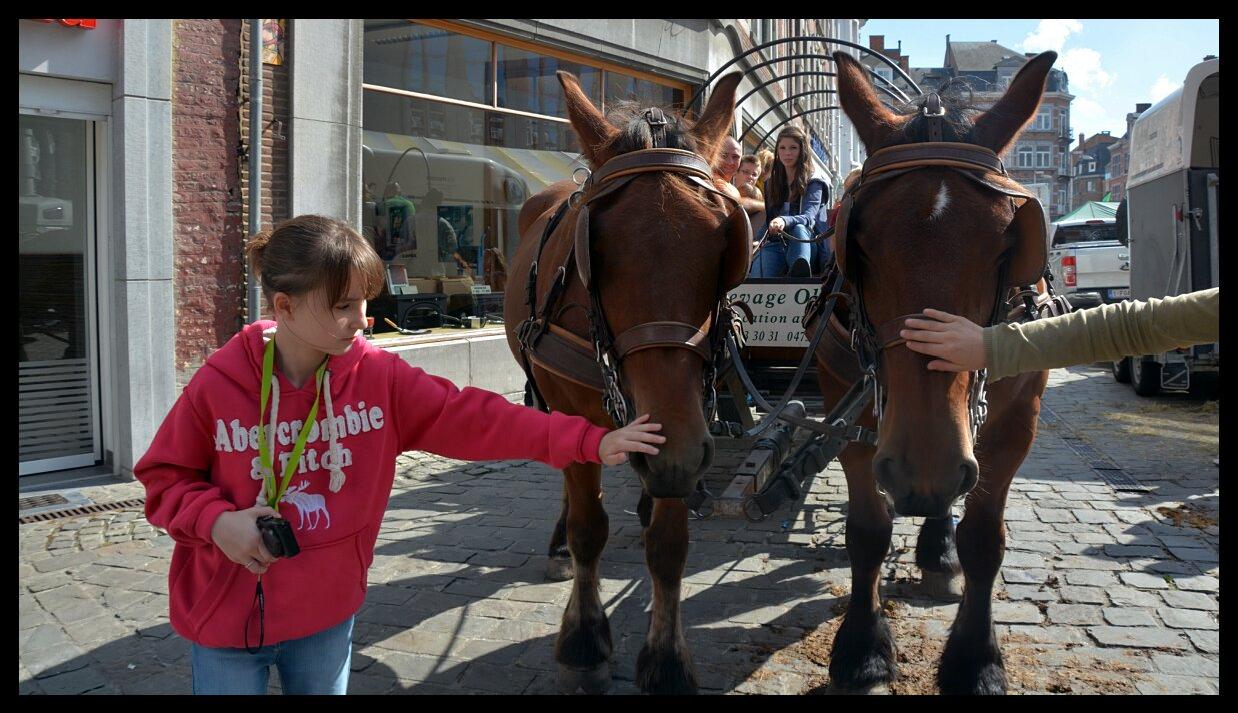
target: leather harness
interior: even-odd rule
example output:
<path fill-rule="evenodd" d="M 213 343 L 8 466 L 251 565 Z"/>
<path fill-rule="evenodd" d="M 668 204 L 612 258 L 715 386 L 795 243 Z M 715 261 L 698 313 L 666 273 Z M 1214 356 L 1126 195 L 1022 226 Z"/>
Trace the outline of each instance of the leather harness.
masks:
<path fill-rule="evenodd" d="M 737 329 L 735 317 L 719 320 L 719 314 L 733 314 L 724 294 L 733 285 L 719 285 L 716 304 L 701 325 L 665 320 L 638 324 L 613 338 L 607 322 L 592 270 L 590 216 L 601 200 L 620 191 L 638 176 L 651 173 L 674 174 L 731 202 L 736 210 L 743 210 L 735 199 L 713 187 L 710 167 L 699 155 L 686 150 L 664 148 L 666 119 L 660 108 L 650 108 L 643 113 L 653 139 L 654 148 L 638 150 L 613 157 L 589 175 L 580 188 L 560 204 L 545 229 L 529 273 L 526 296 L 530 316 L 516 330 L 522 362 L 537 408 L 548 410 L 530 366 L 534 364 L 572 382 L 602 393 L 604 407 L 617 427 L 625 426 L 633 412 L 620 386 L 619 367 L 625 357 L 650 348 L 682 348 L 699 356 L 706 363 L 703 388 L 706 420 L 712 420 L 716 400 L 714 384 L 725 331 Z M 553 322 L 573 264 L 577 276 L 589 296 L 590 339 L 575 333 Z M 574 209 L 573 240 L 564 263 L 558 266 L 544 303 L 538 307 L 537 280 L 542 253 L 552 234 Z"/>

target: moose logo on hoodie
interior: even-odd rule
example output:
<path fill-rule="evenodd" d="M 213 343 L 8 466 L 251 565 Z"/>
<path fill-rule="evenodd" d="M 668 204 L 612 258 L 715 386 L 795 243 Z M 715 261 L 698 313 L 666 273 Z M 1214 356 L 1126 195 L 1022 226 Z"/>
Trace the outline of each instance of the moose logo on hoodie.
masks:
<path fill-rule="evenodd" d="M 385 414 L 380 406 L 367 406 L 363 400 L 354 404 L 345 404 L 340 415 L 335 417 L 330 408 L 327 416 L 311 424 L 306 441 L 306 446 L 293 473 L 303 476 L 325 469 L 332 474 L 329 490 L 337 493 L 344 481 L 343 469 L 353 464 L 352 450 L 340 445 L 339 439 L 381 429 L 385 426 Z M 258 449 L 259 429 L 257 424 L 245 426 L 238 417 L 228 422 L 216 418 L 214 444 L 215 451 L 226 453 L 252 452 L 250 478 L 261 481 L 263 475 Z M 307 492 L 308 481 L 303 480 L 286 491 L 280 501 L 295 505 L 300 515 L 298 529 L 316 529 L 321 515 L 325 516 L 325 527 L 330 528 L 330 515 L 322 495 Z M 281 477 L 291 455 L 291 450 L 303 425 L 301 420 L 279 421 L 268 427 L 268 436 L 272 441 L 272 453 L 275 443 L 288 449 L 278 455 L 277 477 Z M 265 492 L 259 492 L 258 502 L 265 501 Z"/>

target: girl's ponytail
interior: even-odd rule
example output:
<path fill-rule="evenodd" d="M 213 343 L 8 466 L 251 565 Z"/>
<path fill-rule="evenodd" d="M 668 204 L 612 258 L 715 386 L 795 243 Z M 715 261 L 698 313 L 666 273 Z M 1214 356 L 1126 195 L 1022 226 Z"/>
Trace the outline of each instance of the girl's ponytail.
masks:
<path fill-rule="evenodd" d="M 262 258 L 269 243 L 273 232 L 272 227 L 255 234 L 248 239 L 245 249 L 246 256 L 252 269 L 260 275 L 263 271 L 263 262 Z"/>

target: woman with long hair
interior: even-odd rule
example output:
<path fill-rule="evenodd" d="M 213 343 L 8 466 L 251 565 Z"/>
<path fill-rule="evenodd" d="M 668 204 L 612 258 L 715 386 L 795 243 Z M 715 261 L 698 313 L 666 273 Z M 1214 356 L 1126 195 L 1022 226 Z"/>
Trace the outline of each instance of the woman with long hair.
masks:
<path fill-rule="evenodd" d="M 826 190 L 824 179 L 815 175 L 807 153 L 807 141 L 803 131 L 795 127 L 786 127 L 779 132 L 776 144 L 776 157 L 770 177 L 764 187 L 766 215 L 769 219 L 765 227 L 766 236 L 765 243 L 752 260 L 750 277 L 775 277 L 784 275 L 807 277 L 811 275 L 812 244 L 807 242 L 811 237 Z"/>

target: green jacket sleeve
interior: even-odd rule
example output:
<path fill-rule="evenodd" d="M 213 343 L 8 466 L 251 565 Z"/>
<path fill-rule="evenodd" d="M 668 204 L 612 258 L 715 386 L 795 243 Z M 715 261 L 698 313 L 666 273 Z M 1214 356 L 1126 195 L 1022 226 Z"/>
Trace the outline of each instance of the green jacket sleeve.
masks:
<path fill-rule="evenodd" d="M 989 377 L 994 380 L 1025 372 L 1117 359 L 1127 356 L 1159 353 L 1182 346 L 1215 342 L 1219 339 L 1219 287 L 1162 299 L 1153 298 L 1146 301 L 1126 301 L 1023 324 L 1005 324 L 984 328 L 983 338 Z"/>

